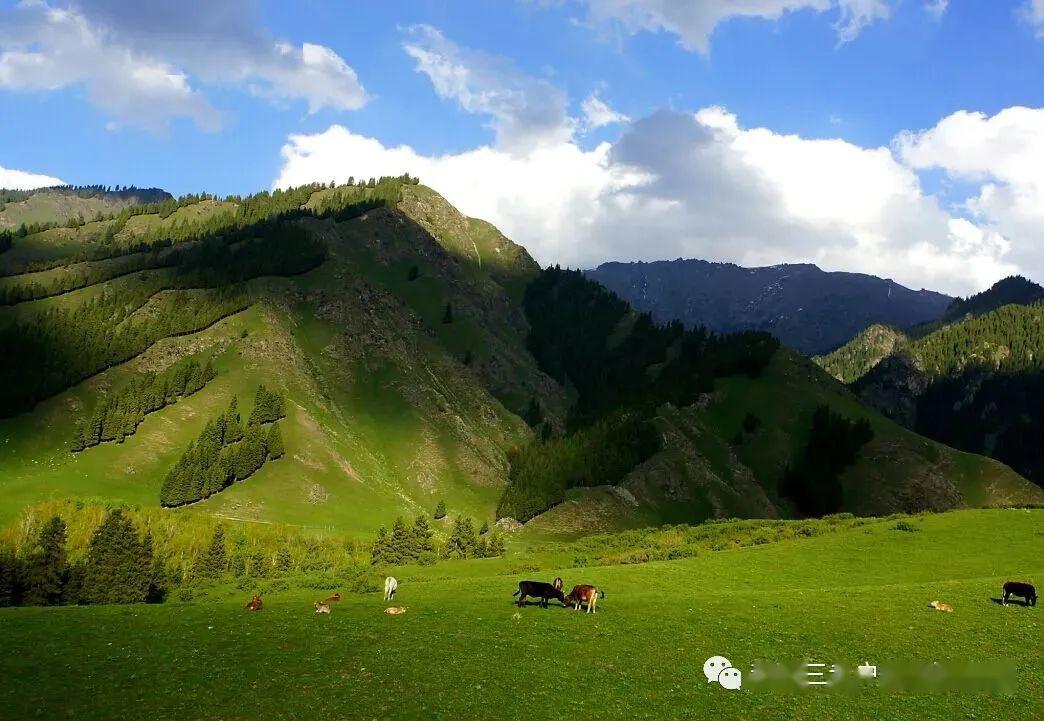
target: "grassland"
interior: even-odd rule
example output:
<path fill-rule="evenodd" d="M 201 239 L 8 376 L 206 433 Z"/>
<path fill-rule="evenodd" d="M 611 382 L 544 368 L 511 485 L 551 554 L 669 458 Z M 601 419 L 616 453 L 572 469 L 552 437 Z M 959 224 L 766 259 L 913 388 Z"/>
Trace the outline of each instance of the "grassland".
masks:
<path fill-rule="evenodd" d="M 310 604 L 327 590 L 291 588 L 267 596 L 265 611 L 250 615 L 241 609 L 249 589 L 214 588 L 204 599 L 151 606 L 0 610 L 5 649 L 0 658 L 0 706 L 10 718 L 290 719 L 531 718 L 911 719 L 1031 719 L 1044 710 L 1044 663 L 1038 651 L 1044 624 L 1040 609 L 995 604 L 1001 583 L 1011 577 L 1041 582 L 1044 510 L 953 511 L 913 520 L 914 532 L 896 530 L 892 522 L 866 523 L 835 534 L 701 554 L 695 558 L 627 566 L 535 569 L 553 546 L 515 544 L 516 555 L 503 559 L 446 563 L 394 571 L 402 581 L 397 601 L 409 610 L 401 617 L 385 616 L 379 594 L 348 594 L 329 617 L 314 615 Z M 757 658 L 792 663 L 816 660 L 853 666 L 868 660 L 885 670 L 900 662 L 1011 664 L 1016 683 L 1010 696 L 967 691 L 904 694 L 873 687 L 850 694 L 801 687 L 772 693 L 750 685 L 734 693 L 707 684 L 700 670 L 704 659 L 721 653 L 743 670 Z M 587 580 L 607 591 L 594 616 L 554 607 L 515 609 L 510 593 L 521 576 L 551 577 L 558 574 L 570 584 Z M 952 615 L 927 609 L 933 599 L 953 604 Z"/>

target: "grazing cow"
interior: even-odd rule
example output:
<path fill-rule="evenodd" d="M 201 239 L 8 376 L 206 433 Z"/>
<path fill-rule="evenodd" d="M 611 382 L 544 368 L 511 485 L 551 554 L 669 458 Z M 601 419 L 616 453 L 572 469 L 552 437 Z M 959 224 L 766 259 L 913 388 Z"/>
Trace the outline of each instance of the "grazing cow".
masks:
<path fill-rule="evenodd" d="M 397 590 L 397 581 L 394 577 L 388 576 L 385 581 L 384 592 L 384 600 L 387 601 L 392 600 Z"/>
<path fill-rule="evenodd" d="M 596 613 L 596 608 L 598 597 L 605 598 L 605 593 L 598 590 L 595 586 L 584 584 L 574 586 L 567 598 L 568 602 L 574 606 L 574 610 L 580 610 L 581 605 L 587 605 L 587 613 Z"/>
<path fill-rule="evenodd" d="M 524 601 L 527 597 L 531 597 L 539 599 L 542 607 L 547 608 L 549 599 L 556 598 L 565 606 L 566 602 L 561 589 L 556 587 L 552 584 L 534 581 L 521 581 L 517 590 L 512 596 L 518 596 L 517 605 L 520 607 L 524 605 Z"/>
<path fill-rule="evenodd" d="M 556 577 L 553 582 L 553 586 L 558 590 L 562 590 L 563 586 L 563 579 L 560 577 Z"/>
<path fill-rule="evenodd" d="M 337 602 L 341 600 L 341 596 L 339 592 L 337 592 L 324 599 L 323 603 Z"/>
<path fill-rule="evenodd" d="M 1016 596 L 1024 599 L 1026 605 L 1036 606 L 1037 600 L 1037 593 L 1034 586 L 1029 583 L 1023 582 L 1007 581 L 1003 585 L 1002 605 L 1007 605 L 1010 596 Z"/>
<path fill-rule="evenodd" d="M 245 609 L 251 611 L 260 611 L 263 605 L 262 600 L 260 596 L 255 594 L 249 602 L 245 605 Z"/>
<path fill-rule="evenodd" d="M 331 608 L 329 604 L 321 601 L 317 601 L 314 606 L 316 614 L 331 614 Z"/>

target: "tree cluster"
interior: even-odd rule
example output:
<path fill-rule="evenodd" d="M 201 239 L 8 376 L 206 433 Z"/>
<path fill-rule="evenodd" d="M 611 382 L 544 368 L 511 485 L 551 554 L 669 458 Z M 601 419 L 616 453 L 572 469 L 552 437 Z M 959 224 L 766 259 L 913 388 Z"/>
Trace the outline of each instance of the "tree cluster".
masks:
<path fill-rule="evenodd" d="M 36 543 L 26 557 L 20 558 L 7 548 L 0 552 L 0 605 L 34 605 L 134 603 L 163 600 L 167 581 L 162 566 L 154 557 L 152 536 L 139 534 L 130 518 L 119 508 L 110 510 L 100 525 L 94 530 L 85 559 L 69 564 L 65 522 L 58 516 L 52 517 L 42 528 Z"/>
<path fill-rule="evenodd" d="M 127 385 L 112 393 L 97 404 L 90 414 L 77 421 L 70 450 L 78 452 L 107 441 L 123 442 L 126 437 L 134 434 L 146 415 L 157 411 L 197 392 L 216 376 L 210 360 L 203 364 L 193 359 L 176 365 L 159 374 L 145 373 L 131 380 Z"/>
<path fill-rule="evenodd" d="M 831 411 L 826 405 L 818 405 L 814 413 L 808 441 L 802 453 L 786 470 L 780 484 L 780 493 L 792 501 L 799 512 L 804 516 L 819 517 L 838 512 L 842 508 L 843 495 L 840 477 L 842 472 L 855 461 L 859 449 L 873 438 L 873 432 L 866 418 L 853 421 Z"/>
<path fill-rule="evenodd" d="M 234 397 L 226 411 L 206 425 L 198 438 L 192 443 L 165 478 L 160 491 L 160 504 L 167 507 L 175 507 L 199 501 L 223 490 L 234 482 L 244 480 L 263 466 L 266 461 L 278 459 L 285 451 L 278 423 L 242 425 L 236 399 Z"/>
<path fill-rule="evenodd" d="M 371 565 L 401 565 L 414 563 L 433 564 L 438 557 L 462 559 L 467 558 L 489 558 L 503 555 L 505 551 L 504 539 L 498 531 L 489 532 L 488 523 L 483 525 L 482 532 L 476 532 L 472 519 L 462 516 L 457 517 L 450 533 L 444 544 L 437 543 L 433 532 L 425 516 L 421 515 L 416 518 L 412 524 L 407 524 L 403 517 L 397 517 L 390 532 L 383 526 L 379 528 L 372 546 Z"/>

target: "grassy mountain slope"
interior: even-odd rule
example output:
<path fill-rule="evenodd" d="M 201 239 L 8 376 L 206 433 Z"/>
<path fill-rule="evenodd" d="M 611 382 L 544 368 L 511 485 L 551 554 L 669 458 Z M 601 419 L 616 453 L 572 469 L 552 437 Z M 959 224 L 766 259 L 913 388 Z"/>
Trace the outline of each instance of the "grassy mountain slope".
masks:
<path fill-rule="evenodd" d="M 949 322 L 912 330 L 909 338 L 873 327 L 834 353 L 814 360 L 849 384 L 862 400 L 905 426 L 957 448 L 998 458 L 1041 485 L 1044 481 L 1044 466 L 1039 449 L 1044 437 L 1044 417 L 1037 401 L 1044 389 L 1044 310 L 1039 303 L 1041 287 L 1017 276 L 1000 281 L 988 291 L 955 303 Z"/>
<path fill-rule="evenodd" d="M 115 192 L 78 193 L 75 189 L 57 188 L 49 188 L 27 193 L 17 193 L 28 197 L 0 204 L 0 230 L 39 223 L 63 223 L 74 218 L 89 220 L 100 214 L 107 215 L 122 208 L 133 205 L 156 202 L 171 197 L 166 193 L 157 189 L 137 189 Z"/>
<path fill-rule="evenodd" d="M 113 233 L 112 218 L 16 238 L 2 268 L 0 326 L 14 322 L 35 330 L 99 303 L 110 303 L 112 316 L 85 314 L 79 338 L 61 351 L 78 362 L 101 331 L 138 333 L 142 340 L 127 359 L 86 366 L 87 380 L 56 381 L 30 411 L 0 420 L 0 523 L 9 523 L 25 505 L 49 498 L 73 497 L 155 506 L 164 476 L 199 433 L 235 396 L 245 419 L 259 383 L 278 391 L 286 400 L 285 456 L 204 501 L 174 511 L 365 534 L 403 512 L 430 512 L 440 499 L 455 513 L 491 519 L 509 481 L 509 449 L 529 444 L 534 434 L 522 418 L 535 401 L 547 426 L 561 430 L 578 391 L 542 371 L 526 343 L 531 325 L 523 307 L 524 289 L 541 272 L 529 255 L 488 224 L 462 215 L 431 189 L 406 183 L 388 207 L 373 207 L 384 187 L 310 188 L 268 198 L 196 199 L 168 212 L 133 215 Z M 721 378 L 713 391 L 690 407 L 661 404 L 653 420 L 663 448 L 610 488 L 573 489 L 565 503 L 532 523 L 552 534 L 729 516 L 775 517 L 792 513 L 775 490 L 781 473 L 804 445 L 813 408 L 822 402 L 854 418 L 868 416 L 878 435 L 845 476 L 846 506 L 860 514 L 1033 499 L 1032 488 L 1000 464 L 951 451 L 892 425 L 862 406 L 838 384 L 790 352 L 780 352 L 761 376 Z M 218 375 L 200 391 L 145 417 L 135 434 L 73 454 L 69 449 L 78 420 L 144 372 L 159 372 L 184 359 L 212 360 Z M 293 258 L 295 242 L 320 245 L 323 261 L 310 269 L 270 267 L 248 252 L 266 241 L 277 259 Z M 605 342 L 625 346 L 647 331 L 629 312 Z M 762 419 L 761 429 L 734 440 L 748 412 Z M 284 220 L 256 220 L 268 205 L 291 211 Z M 244 223 L 242 237 L 220 230 L 238 218 Z M 215 257 L 228 268 L 191 265 Z M 285 226 L 290 230 L 266 240 L 265 232 Z"/>
<path fill-rule="evenodd" d="M 721 381 L 711 395 L 691 408 L 660 407 L 655 422 L 665 441 L 663 450 L 630 473 L 616 488 L 574 489 L 564 503 L 526 525 L 551 535 L 572 535 L 577 533 L 717 517 L 787 517 L 794 512 L 779 492 L 778 481 L 806 442 L 812 414 L 820 404 L 850 419 L 868 419 L 875 437 L 859 451 L 855 463 L 842 473 L 844 509 L 862 515 L 881 515 L 900 511 L 941 510 L 965 506 L 991 506 L 1044 501 L 1044 493 L 1002 463 L 975 454 L 962 452 L 923 437 L 880 415 L 802 356 L 784 349 L 778 352 L 759 379 L 736 376 Z M 757 431 L 741 432 L 747 413 L 761 420 Z"/>
<path fill-rule="evenodd" d="M 402 211 L 379 208 L 351 222 L 303 221 L 328 249 L 328 259 L 319 269 L 292 279 L 258 279 L 249 283 L 251 307 L 201 332 L 161 341 L 140 356 L 41 403 L 33 412 L 0 422 L 0 467 L 4 468 L 2 515 L 9 520 L 25 502 L 53 495 L 96 496 L 136 503 L 153 503 L 164 474 L 204 424 L 236 395 L 246 416 L 257 383 L 273 386 L 289 399 L 284 431 L 288 454 L 245 481 L 190 509 L 255 520 L 275 520 L 311 526 L 369 530 L 401 510 L 430 511 L 440 498 L 454 511 L 484 516 L 496 505 L 506 472 L 503 448 L 526 441 L 529 430 L 486 390 L 486 384 L 509 403 L 519 406 L 536 394 L 549 409 L 564 408 L 563 391 L 539 372 L 524 349 L 525 319 L 506 291 L 482 269 L 460 260 Z M 143 370 L 158 371 L 189 355 L 215 358 L 219 376 L 200 393 L 147 417 L 137 432 L 120 445 L 105 444 L 74 455 L 67 450 L 78 408 L 89 408 L 108 391 Z M 109 289 L 137 283 L 139 272 L 57 296 L 2 309 L 9 317 L 30 318 L 50 307 L 75 307 Z M 163 313 L 161 296 L 156 296 L 136 314 Z M 454 323 L 441 323 L 445 302 L 453 303 Z M 195 208 L 197 217 L 225 208 Z M 416 281 L 406 279 L 413 265 L 420 269 Z M 452 218 L 452 209 L 443 201 L 443 215 Z M 470 366 L 461 361 L 470 352 Z"/>

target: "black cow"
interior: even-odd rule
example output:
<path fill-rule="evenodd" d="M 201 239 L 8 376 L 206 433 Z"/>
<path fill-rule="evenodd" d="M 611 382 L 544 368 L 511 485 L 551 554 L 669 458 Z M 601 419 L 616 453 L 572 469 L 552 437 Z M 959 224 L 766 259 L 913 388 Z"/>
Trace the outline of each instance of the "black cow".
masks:
<path fill-rule="evenodd" d="M 1009 581 L 1004 583 L 1003 587 L 1002 604 L 1006 605 L 1010 596 L 1016 596 L 1024 598 L 1027 605 L 1035 606 L 1037 601 L 1037 594 L 1034 586 L 1028 583 L 1022 582 Z"/>
<path fill-rule="evenodd" d="M 521 607 L 527 597 L 531 597 L 539 599 L 542 607 L 547 608 L 549 599 L 558 599 L 564 607 L 566 603 L 562 590 L 549 583 L 533 581 L 520 581 L 518 590 L 512 595 L 518 597 L 517 605 Z"/>

